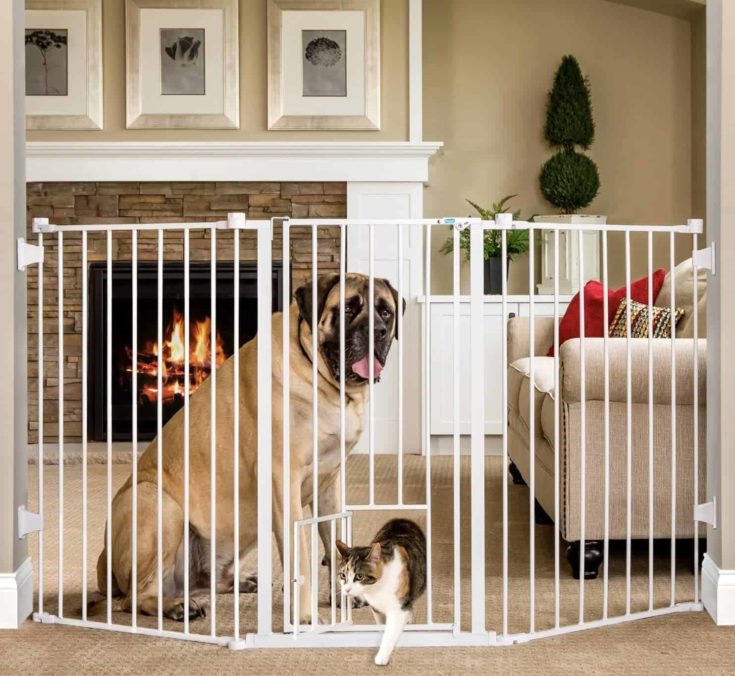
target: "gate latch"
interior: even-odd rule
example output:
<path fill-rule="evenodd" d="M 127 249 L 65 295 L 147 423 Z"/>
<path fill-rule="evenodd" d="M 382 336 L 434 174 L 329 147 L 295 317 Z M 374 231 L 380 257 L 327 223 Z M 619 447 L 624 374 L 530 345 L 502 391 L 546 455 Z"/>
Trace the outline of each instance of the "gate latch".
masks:
<path fill-rule="evenodd" d="M 710 525 L 714 528 L 717 528 L 716 517 L 716 498 L 714 495 L 711 501 L 695 506 L 694 515 L 694 520 L 697 521 L 706 523 Z"/>
<path fill-rule="evenodd" d="M 24 505 L 18 506 L 18 536 L 20 540 L 30 533 L 41 531 L 43 530 L 43 517 L 39 514 L 28 511 Z"/>
<path fill-rule="evenodd" d="M 712 275 L 716 275 L 715 254 L 715 244 L 713 241 L 710 246 L 699 250 L 693 251 L 692 256 L 694 266 L 698 268 L 709 270 Z"/>
<path fill-rule="evenodd" d="M 44 258 L 44 250 L 42 246 L 34 245 L 26 242 L 24 238 L 18 238 L 17 243 L 17 268 L 20 272 L 26 270 L 28 266 L 43 262 Z"/>

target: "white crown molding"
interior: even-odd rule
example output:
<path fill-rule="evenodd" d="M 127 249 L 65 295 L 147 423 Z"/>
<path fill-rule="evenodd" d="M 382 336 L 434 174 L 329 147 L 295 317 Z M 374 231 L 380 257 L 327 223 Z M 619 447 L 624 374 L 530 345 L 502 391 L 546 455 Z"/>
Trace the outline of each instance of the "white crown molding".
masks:
<path fill-rule="evenodd" d="M 442 142 L 108 142 L 27 142 L 26 147 L 26 174 L 28 182 L 49 181 L 349 181 L 428 182 L 428 160 L 442 148 Z"/>
<path fill-rule="evenodd" d="M 735 570 L 723 570 L 705 553 L 702 564 L 701 587 L 703 605 L 717 625 L 735 625 Z"/>

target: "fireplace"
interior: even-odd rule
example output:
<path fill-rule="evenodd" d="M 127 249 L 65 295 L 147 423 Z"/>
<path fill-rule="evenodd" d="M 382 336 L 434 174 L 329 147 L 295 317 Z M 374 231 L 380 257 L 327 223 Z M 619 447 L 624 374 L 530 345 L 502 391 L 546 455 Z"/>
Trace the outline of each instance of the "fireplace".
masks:
<path fill-rule="evenodd" d="M 184 405 L 184 265 L 180 262 L 165 262 L 163 276 L 163 346 L 157 344 L 158 275 L 156 262 L 142 261 L 138 263 L 138 381 L 137 385 L 138 437 L 141 441 L 155 438 L 157 418 L 157 351 L 162 350 L 162 397 L 163 425 Z M 132 267 L 130 261 L 114 263 L 112 269 L 112 437 L 115 442 L 132 439 Z M 107 295 L 107 263 L 92 263 L 89 267 L 89 367 L 88 434 L 91 441 L 107 440 Z M 209 262 L 190 262 L 190 314 L 189 329 L 190 393 L 194 392 L 209 375 L 212 369 L 210 284 L 211 271 Z M 234 307 L 233 262 L 217 262 L 215 365 L 219 365 L 234 352 Z M 257 262 L 244 260 L 240 265 L 239 336 L 241 345 L 253 338 L 257 328 Z M 278 260 L 272 267 L 273 311 L 282 310 L 283 268 Z"/>

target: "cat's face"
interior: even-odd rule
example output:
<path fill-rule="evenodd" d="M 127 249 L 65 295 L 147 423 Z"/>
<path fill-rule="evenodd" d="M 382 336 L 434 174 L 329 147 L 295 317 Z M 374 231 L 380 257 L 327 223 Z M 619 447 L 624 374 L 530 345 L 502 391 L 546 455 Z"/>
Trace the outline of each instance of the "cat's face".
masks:
<path fill-rule="evenodd" d="M 349 597 L 362 599 L 364 592 L 377 582 L 383 574 L 383 561 L 380 542 L 368 547 L 349 547 L 337 539 L 336 545 L 341 557 L 338 569 L 338 575 L 341 591 Z"/>

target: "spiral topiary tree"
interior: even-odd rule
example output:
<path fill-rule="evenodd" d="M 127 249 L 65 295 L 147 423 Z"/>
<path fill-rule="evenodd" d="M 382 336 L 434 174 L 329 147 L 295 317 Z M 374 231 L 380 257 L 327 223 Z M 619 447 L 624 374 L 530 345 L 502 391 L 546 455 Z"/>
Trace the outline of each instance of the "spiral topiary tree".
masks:
<path fill-rule="evenodd" d="M 549 93 L 544 134 L 546 139 L 558 152 L 545 163 L 539 177 L 541 191 L 546 200 L 566 214 L 571 214 L 590 204 L 599 191 L 600 181 L 596 164 L 584 154 L 576 151 L 576 146 L 586 149 L 593 143 L 595 128 L 593 118 L 589 83 L 582 73 L 575 56 L 565 55 L 556 73 L 552 89 Z"/>

